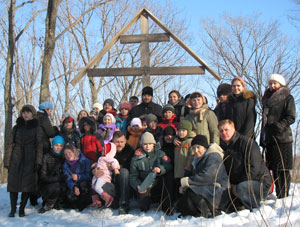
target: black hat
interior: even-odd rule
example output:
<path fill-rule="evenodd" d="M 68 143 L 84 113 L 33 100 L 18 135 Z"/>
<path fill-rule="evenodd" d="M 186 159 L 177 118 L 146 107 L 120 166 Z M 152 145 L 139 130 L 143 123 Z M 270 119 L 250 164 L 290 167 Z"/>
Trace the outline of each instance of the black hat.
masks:
<path fill-rule="evenodd" d="M 153 96 L 153 88 L 149 86 L 147 86 L 143 88 L 142 91 L 142 95 L 149 94 L 147 95 Z"/>
<path fill-rule="evenodd" d="M 217 96 L 220 97 L 222 95 L 228 95 L 230 94 L 232 90 L 232 86 L 230 84 L 222 83 L 224 84 L 220 84 L 217 89 Z"/>
<path fill-rule="evenodd" d="M 175 136 L 176 134 L 176 133 L 175 129 L 171 126 L 168 126 L 164 129 L 163 134 L 165 136 L 170 135 Z"/>
<path fill-rule="evenodd" d="M 198 135 L 194 137 L 191 143 L 192 146 L 196 145 L 200 145 L 206 148 L 208 148 L 209 144 L 208 146 L 208 142 L 206 136 L 200 135 Z"/>
<path fill-rule="evenodd" d="M 104 101 L 104 105 L 107 103 L 111 105 L 113 108 L 114 106 L 114 101 L 111 99 L 107 99 Z"/>

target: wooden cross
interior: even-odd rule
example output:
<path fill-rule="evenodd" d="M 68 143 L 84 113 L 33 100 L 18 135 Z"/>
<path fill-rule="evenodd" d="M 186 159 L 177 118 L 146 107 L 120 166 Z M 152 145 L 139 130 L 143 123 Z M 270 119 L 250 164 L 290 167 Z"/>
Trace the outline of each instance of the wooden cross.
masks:
<path fill-rule="evenodd" d="M 73 86 L 80 80 L 85 73 L 87 73 L 89 77 L 120 76 L 142 76 L 142 81 L 143 87 L 150 85 L 150 75 L 183 75 L 204 74 L 206 68 L 216 79 L 220 80 L 219 75 L 213 71 L 210 67 L 177 36 L 173 33 L 157 18 L 150 12 L 144 8 L 139 11 L 129 23 L 123 27 L 119 33 L 86 65 L 71 82 Z M 200 63 L 200 66 L 188 66 L 166 67 L 150 67 L 150 59 L 149 42 L 168 42 L 171 37 L 183 48 L 197 61 Z M 140 43 L 141 63 L 141 67 L 135 68 L 90 68 L 99 63 L 104 55 L 119 39 L 121 44 L 134 43 Z M 140 18 L 140 23 L 141 35 L 122 35 Z M 159 26 L 167 33 L 149 34 L 149 23 L 148 16 Z"/>

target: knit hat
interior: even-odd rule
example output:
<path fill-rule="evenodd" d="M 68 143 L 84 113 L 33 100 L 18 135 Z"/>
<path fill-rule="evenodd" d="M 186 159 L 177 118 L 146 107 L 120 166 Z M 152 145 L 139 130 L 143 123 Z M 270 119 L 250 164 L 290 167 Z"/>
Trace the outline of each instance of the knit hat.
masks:
<path fill-rule="evenodd" d="M 141 127 L 142 129 L 142 123 L 140 119 L 141 118 L 133 118 L 130 124 L 131 127 L 135 126 L 133 125 L 138 125 L 140 129 Z"/>
<path fill-rule="evenodd" d="M 94 103 L 92 107 L 93 108 L 99 108 L 97 109 L 102 110 L 103 109 L 103 105 L 99 103 Z"/>
<path fill-rule="evenodd" d="M 157 124 L 158 121 L 157 116 L 153 114 L 149 113 L 151 114 L 147 114 L 146 119 L 146 124 L 148 125 L 151 123 L 149 122 L 155 121 Z"/>
<path fill-rule="evenodd" d="M 23 106 L 20 112 L 20 117 L 22 114 L 22 112 L 26 111 L 30 111 L 32 114 L 33 119 L 35 116 L 36 118 L 37 113 L 34 107 L 34 106 L 27 104 Z"/>
<path fill-rule="evenodd" d="M 163 134 L 165 136 L 170 135 L 175 136 L 176 134 L 176 133 L 175 129 L 171 126 L 168 126 L 164 129 Z"/>
<path fill-rule="evenodd" d="M 53 145 L 60 144 L 63 146 L 64 146 L 65 142 L 63 137 L 61 136 L 55 136 L 52 140 L 52 148 L 55 146 Z M 60 156 L 61 156 L 62 152 L 59 152 L 59 153 L 54 150 L 55 149 L 52 149 L 53 154 Z"/>
<path fill-rule="evenodd" d="M 286 82 L 284 77 L 282 75 L 278 74 L 271 74 L 269 77 L 268 82 L 272 81 L 271 80 L 275 81 L 279 83 L 283 86 L 286 86 Z"/>
<path fill-rule="evenodd" d="M 70 116 L 66 116 L 63 122 L 63 124 L 71 122 L 75 123 L 74 122 L 74 119 Z M 74 126 L 74 125 L 73 123 L 73 128 Z"/>
<path fill-rule="evenodd" d="M 240 76 L 236 76 L 232 81 L 231 85 L 232 84 L 236 81 L 237 81 L 237 80 L 241 82 L 244 88 L 246 85 L 245 80 L 241 77 Z"/>
<path fill-rule="evenodd" d="M 113 125 L 114 124 L 116 123 L 116 120 L 114 116 L 110 113 L 106 113 L 103 118 L 103 121 L 108 115 L 111 119 Z"/>
<path fill-rule="evenodd" d="M 169 104 L 166 104 L 163 108 L 162 112 L 165 113 L 167 111 L 172 111 L 170 112 L 175 113 L 175 109 L 174 109 L 173 105 Z"/>
<path fill-rule="evenodd" d="M 124 109 L 126 109 L 130 111 L 131 109 L 131 104 L 130 103 L 126 101 L 127 102 L 122 102 L 119 106 L 119 110 Z"/>
<path fill-rule="evenodd" d="M 114 101 L 111 99 L 107 99 L 105 100 L 103 105 L 105 105 L 107 103 L 111 105 L 113 108 L 114 106 Z"/>
<path fill-rule="evenodd" d="M 226 95 L 226 96 L 230 94 L 232 90 L 232 86 L 231 85 L 226 83 L 223 83 L 219 85 L 217 89 L 217 97 L 220 97 L 222 95 Z"/>
<path fill-rule="evenodd" d="M 156 142 L 152 133 L 148 132 L 144 132 L 146 133 L 143 133 L 140 140 L 140 144 L 156 144 Z"/>
<path fill-rule="evenodd" d="M 39 106 L 39 110 L 50 109 L 54 109 L 53 104 L 49 102 L 42 102 Z"/>
<path fill-rule="evenodd" d="M 202 135 L 198 135 L 194 137 L 191 143 L 192 146 L 196 145 L 200 145 L 206 148 L 208 148 L 209 147 L 208 142 L 206 136 Z"/>
<path fill-rule="evenodd" d="M 153 96 L 153 88 L 149 86 L 147 86 L 143 88 L 142 91 L 142 95 L 149 94 L 147 95 Z"/>
<path fill-rule="evenodd" d="M 178 126 L 178 130 L 183 129 L 187 130 L 188 132 L 192 131 L 192 123 L 190 121 L 186 120 L 181 120 L 183 121 L 180 121 Z"/>

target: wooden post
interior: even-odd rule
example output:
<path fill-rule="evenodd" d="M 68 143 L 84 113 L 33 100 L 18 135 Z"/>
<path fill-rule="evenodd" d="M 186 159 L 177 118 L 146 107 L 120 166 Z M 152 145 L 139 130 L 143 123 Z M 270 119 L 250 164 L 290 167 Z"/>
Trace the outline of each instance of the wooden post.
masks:
<path fill-rule="evenodd" d="M 148 86 L 150 86 L 150 76 L 146 69 L 150 66 L 150 60 L 149 41 L 147 40 L 143 40 L 145 41 L 141 41 L 140 47 L 141 61 L 141 67 L 145 69 L 142 75 L 142 83 L 143 87 Z M 149 32 L 149 25 L 148 16 L 146 13 L 142 13 L 140 17 L 140 24 L 141 34 L 143 34 L 147 35 Z"/>

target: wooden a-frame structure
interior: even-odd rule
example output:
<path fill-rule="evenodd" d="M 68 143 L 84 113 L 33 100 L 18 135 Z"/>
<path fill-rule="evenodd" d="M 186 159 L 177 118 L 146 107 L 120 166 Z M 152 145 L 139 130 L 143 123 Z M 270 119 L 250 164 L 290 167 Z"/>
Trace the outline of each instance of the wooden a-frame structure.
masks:
<path fill-rule="evenodd" d="M 114 76 L 132 76 L 143 75 L 142 83 L 144 88 L 144 86 L 150 85 L 150 75 L 181 75 L 204 74 L 206 70 L 218 80 L 222 78 L 213 70 L 192 50 L 177 36 L 146 8 L 142 8 L 111 40 L 107 43 L 99 53 L 92 58 L 89 62 L 75 77 L 71 82 L 73 86 L 87 73 L 89 77 Z M 149 42 L 164 42 L 169 41 L 170 37 L 172 38 L 200 64 L 200 66 L 188 66 L 166 67 L 150 67 L 150 61 Z M 99 69 L 91 68 L 97 66 L 103 57 L 119 39 L 122 44 L 131 43 L 140 43 L 141 59 L 141 67 L 137 68 L 115 68 Z M 148 19 L 149 17 L 162 29 L 167 33 L 150 34 L 148 33 L 149 29 L 149 23 Z M 140 20 L 141 35 L 124 35 L 137 21 L 139 18 Z"/>

